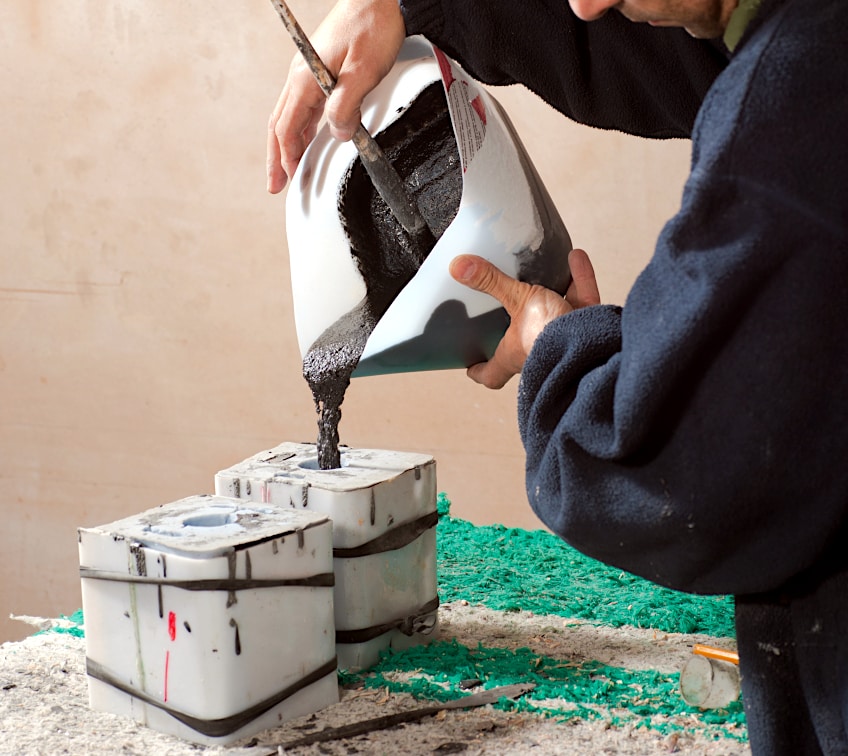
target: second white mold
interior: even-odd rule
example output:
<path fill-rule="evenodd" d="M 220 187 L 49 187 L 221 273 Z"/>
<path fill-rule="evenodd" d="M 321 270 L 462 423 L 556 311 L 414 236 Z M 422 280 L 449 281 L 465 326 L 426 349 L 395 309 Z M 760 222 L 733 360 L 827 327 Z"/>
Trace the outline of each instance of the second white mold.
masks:
<path fill-rule="evenodd" d="M 336 645 L 340 668 L 354 670 L 372 666 L 386 647 L 401 648 L 429 641 L 437 624 L 438 598 L 436 576 L 436 460 L 425 454 L 381 450 L 342 448 L 342 467 L 331 470 L 318 469 L 315 445 L 287 442 L 251 457 L 215 475 L 215 493 L 292 510 L 308 510 L 328 516 L 333 521 L 334 594 Z"/>

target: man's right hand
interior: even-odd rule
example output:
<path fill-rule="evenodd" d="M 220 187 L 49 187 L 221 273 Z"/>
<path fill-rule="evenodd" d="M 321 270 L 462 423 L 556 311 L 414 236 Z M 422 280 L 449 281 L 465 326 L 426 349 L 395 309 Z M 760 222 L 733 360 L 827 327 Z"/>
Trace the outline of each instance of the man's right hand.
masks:
<path fill-rule="evenodd" d="M 383 79 L 393 66 L 406 35 L 398 0 L 339 0 L 309 40 L 336 81 L 336 87 L 327 100 L 299 52 L 291 63 L 288 77 L 269 121 L 267 151 L 267 189 L 272 193 L 280 192 L 293 174 L 307 146 L 315 136 L 322 114 L 326 114 L 331 134 L 336 138 L 345 141 L 351 138 L 361 120 L 361 105 L 364 97 Z"/>

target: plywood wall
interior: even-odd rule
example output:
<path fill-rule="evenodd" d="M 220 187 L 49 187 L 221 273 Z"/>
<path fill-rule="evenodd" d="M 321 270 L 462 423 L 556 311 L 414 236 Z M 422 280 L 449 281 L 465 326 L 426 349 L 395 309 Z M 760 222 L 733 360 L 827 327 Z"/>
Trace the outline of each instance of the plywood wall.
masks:
<path fill-rule="evenodd" d="M 0 8 L 0 141 L 3 158 L 0 174 L 0 461 L 0 641 L 22 637 L 29 629 L 7 619 L 10 613 L 53 617 L 80 608 L 75 528 L 102 523 L 194 493 L 211 492 L 214 472 L 278 442 L 315 439 L 315 414 L 301 371 L 292 318 L 283 199 L 265 193 L 264 150 L 266 123 L 294 48 L 268 1 L 193 0 L 176 3 L 87 0 L 5 0 Z M 342 441 L 352 446 L 429 452 L 438 459 L 439 486 L 453 501 L 454 513 L 477 522 L 540 527 L 524 499 L 522 452 L 516 428 L 515 383 L 494 393 L 470 383 L 461 370 L 438 373 L 355 379 L 343 406 Z M 687 143 L 652 143 L 573 126 L 521 89 L 500 94 L 578 244 L 593 253 L 606 302 L 623 302 L 628 287 L 650 254 L 657 231 L 676 208 L 688 161 Z M 325 0 L 293 0 L 292 9 L 310 31 L 331 5 Z"/>

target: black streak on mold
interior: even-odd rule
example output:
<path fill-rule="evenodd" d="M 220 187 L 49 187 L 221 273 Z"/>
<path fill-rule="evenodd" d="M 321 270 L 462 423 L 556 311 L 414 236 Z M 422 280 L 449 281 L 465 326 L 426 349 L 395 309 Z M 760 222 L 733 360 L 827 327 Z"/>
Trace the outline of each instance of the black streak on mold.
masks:
<path fill-rule="evenodd" d="M 415 274 L 431 250 L 416 247 L 374 188 L 361 162 L 357 157 L 342 182 L 339 198 L 339 213 L 350 243 L 351 251 L 366 285 L 366 296 L 356 307 L 327 329 L 310 348 L 304 359 L 303 373 L 312 391 L 318 415 L 318 467 L 323 470 L 340 468 L 339 436 L 338 429 L 344 395 L 371 332 L 397 295 Z M 461 166 L 442 84 L 436 81 L 419 94 L 402 115 L 375 138 L 401 177 L 436 239 L 440 238 L 457 213 L 462 192 Z"/>
<path fill-rule="evenodd" d="M 235 628 L 234 649 L 236 655 L 241 655 L 242 648 L 238 624 L 234 618 L 231 618 L 229 623 L 231 627 Z"/>
<path fill-rule="evenodd" d="M 235 551 L 232 551 L 227 554 L 228 570 L 228 577 L 231 582 L 235 580 L 237 563 L 237 555 Z M 238 599 L 235 590 L 230 590 L 228 593 L 228 597 L 226 607 L 229 608 L 237 603 Z"/>

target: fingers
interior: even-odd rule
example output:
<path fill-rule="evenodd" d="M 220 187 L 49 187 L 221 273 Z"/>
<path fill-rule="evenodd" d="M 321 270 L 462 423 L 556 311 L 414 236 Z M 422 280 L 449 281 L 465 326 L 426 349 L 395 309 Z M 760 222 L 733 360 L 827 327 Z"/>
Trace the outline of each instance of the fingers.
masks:
<path fill-rule="evenodd" d="M 298 58 L 292 64 L 287 82 L 269 119 L 267 145 L 267 187 L 269 192 L 277 193 L 283 189 L 294 172 L 307 146 L 314 136 L 325 105 L 324 94 L 303 62 Z"/>
<path fill-rule="evenodd" d="M 454 279 L 472 289 L 489 294 L 498 300 L 511 316 L 520 306 L 522 298 L 520 292 L 523 285 L 501 271 L 489 261 L 474 255 L 460 255 L 451 261 L 449 271 Z"/>
<path fill-rule="evenodd" d="M 523 283 L 505 274 L 489 261 L 475 255 L 461 255 L 453 259 L 450 265 L 450 272 L 454 279 L 472 289 L 491 295 L 503 305 L 510 317 L 510 325 L 497 347 L 491 359 L 468 368 L 468 376 L 476 382 L 493 389 L 501 388 L 515 375 L 521 372 L 525 361 L 539 335 L 550 322 L 578 308 L 599 304 L 600 299 L 594 271 L 586 252 L 580 249 L 571 251 L 569 258 L 572 280 L 567 299 L 556 292 L 543 286 Z"/>
<path fill-rule="evenodd" d="M 491 359 L 487 361 L 470 366 L 467 370 L 467 376 L 472 380 L 490 389 L 497 390 L 503 388 L 513 376 L 521 372 L 523 361 L 516 363 L 508 354 L 508 349 L 502 340 Z"/>
<path fill-rule="evenodd" d="M 328 126 L 333 137 L 342 141 L 346 141 L 350 139 L 361 123 L 361 106 L 364 99 L 378 82 L 372 82 L 358 71 L 360 67 L 352 63 L 341 71 L 335 87 L 327 102 L 326 113 Z"/>
<path fill-rule="evenodd" d="M 491 295 L 502 304 L 510 316 L 511 323 L 490 360 L 470 367 L 467 374 L 472 380 L 492 389 L 502 388 L 514 375 L 520 373 L 527 355 L 538 334 L 547 322 L 555 316 L 571 309 L 561 296 L 550 290 L 520 282 L 505 274 L 487 260 L 473 255 L 462 255 L 451 261 L 450 272 L 455 279 L 475 290 Z"/>
<path fill-rule="evenodd" d="M 593 267 L 586 252 L 581 249 L 575 249 L 570 252 L 568 259 L 572 280 L 567 293 L 567 298 L 575 309 L 593 305 L 600 304 L 600 296 L 595 274 Z"/>
<path fill-rule="evenodd" d="M 268 124 L 268 130 L 266 152 L 266 184 L 268 192 L 274 194 L 279 193 L 285 186 L 287 182 L 287 176 L 282 167 L 281 160 L 281 153 L 278 140 L 275 132 L 278 116 L 273 111 Z"/>
<path fill-rule="evenodd" d="M 499 300 L 511 317 L 520 309 L 519 298 L 514 287 L 526 287 L 505 274 L 485 259 L 472 255 L 460 255 L 452 260 L 449 269 L 454 279 L 475 290 L 489 294 Z M 474 381 L 491 389 L 500 389 L 516 374 L 520 371 L 523 364 L 524 355 L 516 354 L 515 340 L 510 329 L 498 345 L 491 359 L 468 368 L 467 375 Z"/>
<path fill-rule="evenodd" d="M 405 38 L 405 27 L 397 0 L 339 0 L 311 38 L 314 48 L 336 82 L 330 98 L 326 99 L 309 68 L 300 56 L 296 55 L 290 67 L 288 79 L 269 120 L 266 155 L 267 159 L 267 187 L 269 192 L 276 193 L 282 190 L 295 171 L 307 147 L 314 137 L 325 108 L 330 132 L 336 139 L 349 140 L 361 122 L 361 107 L 363 99 L 389 73 Z"/>

